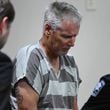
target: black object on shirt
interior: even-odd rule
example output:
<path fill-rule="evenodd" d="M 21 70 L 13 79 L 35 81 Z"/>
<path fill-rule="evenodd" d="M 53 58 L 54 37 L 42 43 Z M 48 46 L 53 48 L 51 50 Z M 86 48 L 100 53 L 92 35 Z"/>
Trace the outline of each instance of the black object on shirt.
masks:
<path fill-rule="evenodd" d="M 103 76 L 102 76 L 94 89 L 93 92 L 86 103 L 84 105 L 81 110 L 110 110 L 110 74 L 108 74 Z"/>

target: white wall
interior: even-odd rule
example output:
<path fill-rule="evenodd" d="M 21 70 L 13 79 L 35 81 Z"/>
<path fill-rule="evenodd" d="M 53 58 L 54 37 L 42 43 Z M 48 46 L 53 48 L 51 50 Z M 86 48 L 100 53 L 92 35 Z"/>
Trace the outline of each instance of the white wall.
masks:
<path fill-rule="evenodd" d="M 79 95 L 79 106 L 81 107 L 88 98 L 89 97 L 91 92 L 101 76 L 105 74 L 110 72 L 110 59 L 109 61 L 110 53 L 110 42 L 109 44 L 110 38 L 110 29 L 109 25 L 110 15 L 109 11 L 110 9 L 110 0 L 96 0 L 96 11 L 87 11 L 85 5 L 85 0 L 61 0 L 63 1 L 67 1 L 70 3 L 74 4 L 79 10 L 83 16 L 82 24 L 81 25 L 81 29 L 77 39 L 76 45 L 75 47 L 71 49 L 70 53 L 73 54 L 79 67 L 80 75 L 83 81 L 81 85 L 80 84 Z M 12 58 L 13 59 L 17 52 L 19 48 L 30 43 L 38 41 L 42 34 L 42 27 L 43 13 L 45 8 L 49 3 L 53 1 L 54 0 L 11 0 L 14 4 L 16 12 L 16 17 L 14 22 L 12 25 L 12 27 L 9 39 L 7 44 L 4 49 L 4 51 L 8 53 Z"/>

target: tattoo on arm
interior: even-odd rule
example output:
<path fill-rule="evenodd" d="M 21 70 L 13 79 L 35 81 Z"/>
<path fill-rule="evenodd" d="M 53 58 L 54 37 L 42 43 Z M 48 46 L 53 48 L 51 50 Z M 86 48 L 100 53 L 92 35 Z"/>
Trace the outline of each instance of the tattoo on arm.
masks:
<path fill-rule="evenodd" d="M 23 96 L 21 95 L 18 87 L 16 87 L 15 90 L 15 92 L 17 99 L 18 104 L 22 104 L 23 100 Z"/>

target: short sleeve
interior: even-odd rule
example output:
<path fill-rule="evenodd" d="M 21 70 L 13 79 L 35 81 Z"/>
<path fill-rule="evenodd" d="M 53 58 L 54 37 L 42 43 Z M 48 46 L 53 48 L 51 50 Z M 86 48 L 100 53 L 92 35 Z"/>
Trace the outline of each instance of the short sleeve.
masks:
<path fill-rule="evenodd" d="M 24 48 L 23 48 L 19 51 L 15 60 L 14 69 L 13 86 L 21 79 L 26 78 L 28 82 L 33 88 L 36 92 L 40 94 L 40 93 L 42 89 L 42 77 L 39 70 L 39 57 L 33 52 L 33 48 L 31 51 L 26 47 Z"/>

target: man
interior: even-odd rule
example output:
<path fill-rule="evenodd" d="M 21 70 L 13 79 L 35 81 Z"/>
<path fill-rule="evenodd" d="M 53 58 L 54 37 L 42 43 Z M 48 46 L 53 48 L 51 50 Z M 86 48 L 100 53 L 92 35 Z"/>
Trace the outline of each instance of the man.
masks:
<path fill-rule="evenodd" d="M 9 110 L 10 108 L 9 100 L 10 94 L 11 85 L 12 75 L 12 70 L 13 68 L 12 63 L 9 57 L 5 54 L 0 51 L 0 110 Z M 1 50 L 5 43 L 6 43 L 10 28 L 11 24 L 12 23 L 14 19 L 15 13 L 13 6 L 9 0 L 0 0 L 0 48 Z"/>
<path fill-rule="evenodd" d="M 14 91 L 12 95 L 13 95 L 17 98 L 17 102 L 19 110 L 78 110 L 77 101 L 77 97 L 79 82 L 78 70 L 74 60 L 73 56 L 70 56 L 66 55 L 71 47 L 73 47 L 75 43 L 76 38 L 79 32 L 81 17 L 81 15 L 79 14 L 77 9 L 72 5 L 65 2 L 54 2 L 49 5 L 45 12 L 44 21 L 43 34 L 41 38 L 37 44 L 29 45 L 21 49 L 18 53 L 16 59 L 14 75 L 13 83 Z"/>
<path fill-rule="evenodd" d="M 110 110 L 110 74 L 105 74 L 107 75 L 102 76 L 97 84 L 88 100 L 84 105 L 81 110 Z"/>

